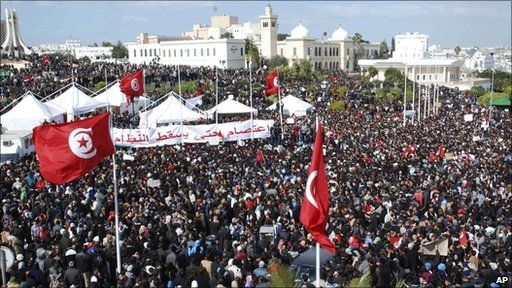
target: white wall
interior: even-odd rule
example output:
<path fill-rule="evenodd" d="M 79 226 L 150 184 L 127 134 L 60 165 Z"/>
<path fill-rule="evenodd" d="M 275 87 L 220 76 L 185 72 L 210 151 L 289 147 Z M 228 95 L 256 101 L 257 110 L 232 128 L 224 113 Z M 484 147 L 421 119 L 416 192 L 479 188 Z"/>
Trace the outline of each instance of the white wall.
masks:
<path fill-rule="evenodd" d="M 416 32 L 414 33 L 408 33 L 401 35 L 395 35 L 395 50 L 393 53 L 392 58 L 397 59 L 409 59 L 428 58 L 428 36 L 424 34 L 420 34 Z"/>
<path fill-rule="evenodd" d="M 142 44 L 128 45 L 129 55 L 129 62 L 135 64 L 148 63 L 155 59 L 159 64 L 171 65 L 209 66 L 216 66 L 224 68 L 239 68 L 244 67 L 245 51 L 245 44 L 244 40 L 232 39 L 222 39 L 218 40 L 193 40 L 164 42 L 157 44 Z M 148 50 L 147 55 L 139 56 L 141 50 Z M 153 49 L 152 51 L 153 56 L 149 58 L 149 49 Z M 224 61 L 227 63 L 221 64 L 219 61 Z M 137 51 L 135 57 L 133 50 Z M 154 54 L 156 48 L 156 57 Z"/>

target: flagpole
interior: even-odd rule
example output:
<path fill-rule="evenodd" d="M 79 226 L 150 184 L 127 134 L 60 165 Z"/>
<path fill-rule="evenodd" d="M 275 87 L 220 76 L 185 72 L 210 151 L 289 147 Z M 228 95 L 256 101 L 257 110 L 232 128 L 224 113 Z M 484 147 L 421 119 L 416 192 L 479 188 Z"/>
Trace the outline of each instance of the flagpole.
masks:
<path fill-rule="evenodd" d="M 413 86 L 412 93 L 413 91 L 412 98 L 412 110 L 415 112 L 417 112 L 417 110 L 415 106 L 415 99 L 416 81 L 415 66 L 413 66 Z M 414 123 L 415 119 L 415 114 L 413 114 L 411 118 L 412 120 L 413 125 Z"/>
<path fill-rule="evenodd" d="M 426 97 L 427 104 L 427 108 L 426 112 L 427 118 L 429 118 L 431 114 L 431 88 L 431 84 L 430 83 L 427 87 L 427 99 Z"/>
<path fill-rule="evenodd" d="M 181 103 L 182 98 L 183 100 L 181 86 L 180 66 L 178 63 L 178 85 L 180 100 L 180 115 L 181 135 L 181 142 L 183 145 L 183 133 L 184 135 L 183 126 L 183 115 L 182 111 L 183 103 Z"/>
<path fill-rule="evenodd" d="M 253 98 L 252 79 L 252 58 L 250 58 L 249 63 L 249 79 L 250 97 L 250 104 L 251 110 L 250 114 L 251 132 L 251 140 L 255 139 L 254 138 L 253 123 L 253 110 L 252 112 L 253 106 Z"/>
<path fill-rule="evenodd" d="M 425 84 L 425 92 L 423 96 L 424 96 L 423 99 L 424 97 L 423 106 L 424 104 L 423 109 L 424 107 L 423 112 L 423 118 L 426 119 L 427 115 L 427 100 L 428 96 L 427 92 L 428 94 L 427 84 Z"/>
<path fill-rule="evenodd" d="M 407 65 L 405 65 L 404 74 L 404 90 L 403 107 L 403 124 L 404 128 L 406 124 L 406 108 L 407 100 L 406 102 L 407 82 Z"/>
<path fill-rule="evenodd" d="M 278 84 L 278 88 L 279 114 L 280 118 L 281 134 L 281 139 L 284 139 L 284 130 L 283 123 L 282 110 L 281 93 L 281 80 L 279 77 L 279 70 L 277 70 Z"/>
<path fill-rule="evenodd" d="M 73 88 L 73 95 L 72 99 L 73 99 L 72 103 L 71 112 L 71 121 L 68 120 L 68 122 L 70 122 L 74 121 L 74 117 L 75 101 L 75 91 Z M 73 65 L 71 65 L 72 75 L 72 81 L 71 83 L 72 87 L 75 87 L 74 80 L 74 70 Z"/>
<path fill-rule="evenodd" d="M 104 71 L 105 75 L 105 93 L 107 100 L 107 111 L 111 112 L 110 111 L 110 102 L 108 96 L 108 91 L 107 87 L 108 83 L 107 72 L 106 67 Z"/>
<path fill-rule="evenodd" d="M 118 197 L 117 174 L 117 169 L 115 157 L 116 153 L 115 146 L 114 144 L 114 152 L 112 156 L 113 174 L 114 195 L 115 213 L 115 238 L 116 244 L 115 242 L 116 252 L 116 271 L 118 275 L 121 273 L 122 262 L 121 261 L 121 247 L 120 243 L 119 222 L 119 204 Z M 111 120 L 110 125 L 111 137 L 113 134 L 113 115 L 114 114 L 110 113 Z"/>
<path fill-rule="evenodd" d="M 316 263 L 315 267 L 316 277 L 316 282 L 315 286 L 318 288 L 321 287 L 320 284 L 320 246 L 317 240 L 316 245 Z M 318 133 L 319 122 L 318 115 L 316 117 L 316 123 L 315 127 L 316 129 L 316 133 Z M 323 152 L 324 151 L 320 152 L 323 153 Z"/>
<path fill-rule="evenodd" d="M 147 114 L 149 113 L 146 113 L 147 107 L 147 101 L 144 101 L 144 112 L 145 112 L 144 116 L 145 120 L 144 122 L 146 127 L 147 127 Z M 143 95 L 146 95 L 145 86 L 146 88 L 145 77 L 145 70 L 143 70 Z M 139 109 L 139 118 L 140 118 L 141 114 Z M 140 126 L 140 121 L 141 119 L 139 119 L 139 124 Z M 149 96 L 148 99 L 150 99 Z M 139 100 L 140 102 L 140 97 Z"/>
<path fill-rule="evenodd" d="M 216 90 L 215 94 L 216 98 L 216 102 L 215 107 L 219 106 L 218 105 L 218 65 L 216 65 L 215 68 L 215 74 L 216 72 L 215 79 Z M 215 123 L 218 124 L 218 114 L 216 110 L 215 113 Z"/>
<path fill-rule="evenodd" d="M 419 84 L 418 91 L 418 101 L 417 118 L 419 124 L 421 121 L 421 98 L 422 94 L 420 93 L 422 93 L 421 88 L 421 84 Z M 420 71 L 421 73 L 421 70 Z"/>

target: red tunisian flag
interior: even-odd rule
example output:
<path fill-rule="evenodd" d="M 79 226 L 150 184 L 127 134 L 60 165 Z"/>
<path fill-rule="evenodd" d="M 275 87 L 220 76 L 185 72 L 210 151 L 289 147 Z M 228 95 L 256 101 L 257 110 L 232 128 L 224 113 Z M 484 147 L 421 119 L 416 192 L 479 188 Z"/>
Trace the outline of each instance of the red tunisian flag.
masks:
<path fill-rule="evenodd" d="M 33 129 L 33 140 L 37 156 L 39 161 L 41 174 L 46 180 L 55 184 L 62 184 L 77 179 L 91 170 L 105 157 L 114 153 L 114 146 L 110 135 L 109 124 L 109 113 L 107 112 L 87 119 L 73 122 L 60 124 L 39 126 Z"/>
<path fill-rule="evenodd" d="M 278 70 L 275 70 L 275 71 L 268 75 L 266 79 L 267 85 L 265 92 L 265 93 L 267 96 L 273 94 L 278 94 L 279 84 L 279 79 Z"/>
<path fill-rule="evenodd" d="M 319 122 L 315 141 L 309 173 L 306 185 L 306 189 L 302 203 L 300 216 L 300 220 L 307 230 L 323 248 L 331 253 L 335 253 L 335 246 L 326 235 L 325 228 L 328 219 L 329 207 L 329 196 L 327 180 L 324 164 L 322 140 L 322 127 Z"/>
<path fill-rule="evenodd" d="M 144 93 L 144 89 L 143 70 L 140 70 L 136 72 L 121 78 L 119 83 L 121 92 L 126 95 L 127 103 L 130 104 L 132 100 L 132 97 L 141 95 Z"/>
<path fill-rule="evenodd" d="M 463 227 L 460 231 L 459 237 L 459 241 L 462 246 L 466 246 L 468 241 L 467 235 L 465 229 L 465 227 Z"/>

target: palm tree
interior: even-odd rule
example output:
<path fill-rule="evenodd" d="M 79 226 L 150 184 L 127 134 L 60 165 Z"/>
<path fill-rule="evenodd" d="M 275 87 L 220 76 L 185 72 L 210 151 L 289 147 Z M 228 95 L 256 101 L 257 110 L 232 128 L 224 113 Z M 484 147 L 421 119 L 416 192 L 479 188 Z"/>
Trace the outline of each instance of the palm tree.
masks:
<path fill-rule="evenodd" d="M 257 47 L 253 39 L 251 38 L 246 38 L 245 41 L 245 48 L 246 54 L 250 60 L 251 59 L 253 60 L 251 61 L 257 65 L 259 65 L 260 59 L 259 52 Z"/>

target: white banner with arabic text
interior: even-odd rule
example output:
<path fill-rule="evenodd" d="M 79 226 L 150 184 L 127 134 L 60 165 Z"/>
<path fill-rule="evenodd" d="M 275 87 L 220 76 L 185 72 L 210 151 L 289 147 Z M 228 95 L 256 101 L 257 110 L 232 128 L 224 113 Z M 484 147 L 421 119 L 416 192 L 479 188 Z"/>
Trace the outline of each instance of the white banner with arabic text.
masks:
<path fill-rule="evenodd" d="M 270 128 L 274 125 L 274 120 L 253 120 L 253 126 L 251 132 L 251 120 L 240 122 L 234 122 L 204 125 L 184 125 L 182 130 L 181 125 L 171 125 L 154 128 L 138 129 L 121 129 L 113 128 L 114 145 L 125 147 L 149 147 L 167 145 L 173 145 L 183 143 L 216 143 L 226 141 L 233 141 L 251 139 L 251 133 L 255 139 L 260 138 L 266 138 L 270 137 Z"/>

